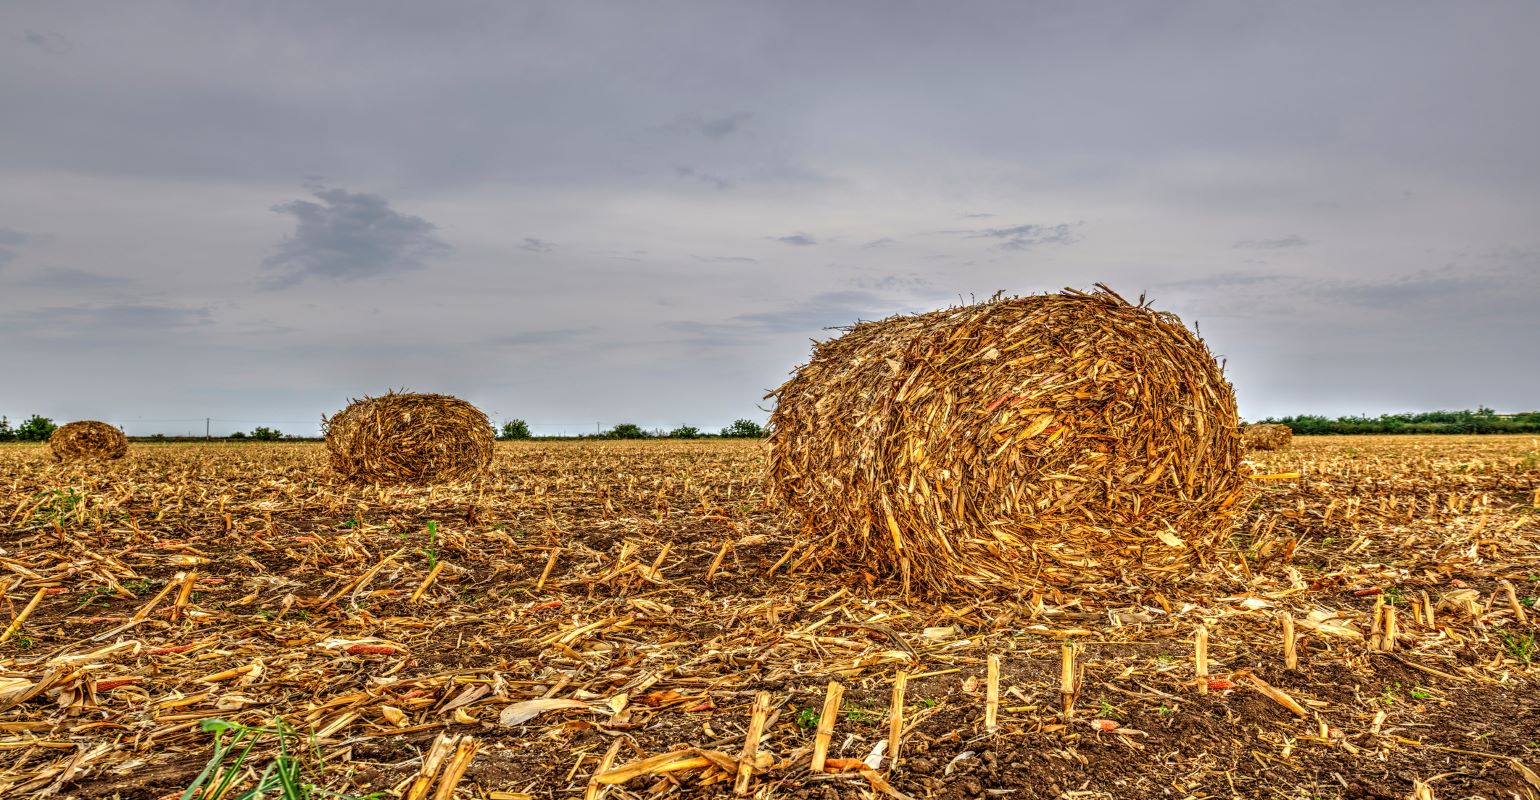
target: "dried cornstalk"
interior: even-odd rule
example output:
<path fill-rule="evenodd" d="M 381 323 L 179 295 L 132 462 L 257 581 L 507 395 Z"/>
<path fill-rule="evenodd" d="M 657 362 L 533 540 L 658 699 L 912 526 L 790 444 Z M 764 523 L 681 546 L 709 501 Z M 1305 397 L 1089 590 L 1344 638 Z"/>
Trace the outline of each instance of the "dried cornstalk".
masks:
<path fill-rule="evenodd" d="M 743 749 L 740 756 L 734 787 L 735 794 L 745 796 L 748 792 L 757 760 L 759 742 L 770 710 L 771 696 L 769 692 L 761 690 L 757 694 L 751 709 L 751 716 Z"/>
<path fill-rule="evenodd" d="M 888 748 L 889 772 L 898 770 L 904 725 L 904 709 L 905 697 L 909 675 L 904 671 L 899 671 L 895 677 L 890 704 Z"/>
<path fill-rule="evenodd" d="M 991 653 L 987 658 L 986 693 L 986 704 L 984 722 L 985 732 L 994 733 L 998 727 L 1000 655 Z"/>
<path fill-rule="evenodd" d="M 837 681 L 832 681 L 827 685 L 826 695 L 815 734 L 810 770 L 815 773 L 823 772 L 824 766 L 831 740 L 834 726 L 837 720 L 845 687 Z"/>

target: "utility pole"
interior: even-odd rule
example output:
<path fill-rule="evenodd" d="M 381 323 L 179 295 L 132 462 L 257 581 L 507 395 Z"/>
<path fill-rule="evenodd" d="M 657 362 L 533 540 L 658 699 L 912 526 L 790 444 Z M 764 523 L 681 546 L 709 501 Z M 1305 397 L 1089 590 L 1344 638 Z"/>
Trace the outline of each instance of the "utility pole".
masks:
<path fill-rule="evenodd" d="M 206 417 L 206 422 L 205 439 L 207 440 L 211 438 L 210 433 L 210 428 L 211 418 Z"/>

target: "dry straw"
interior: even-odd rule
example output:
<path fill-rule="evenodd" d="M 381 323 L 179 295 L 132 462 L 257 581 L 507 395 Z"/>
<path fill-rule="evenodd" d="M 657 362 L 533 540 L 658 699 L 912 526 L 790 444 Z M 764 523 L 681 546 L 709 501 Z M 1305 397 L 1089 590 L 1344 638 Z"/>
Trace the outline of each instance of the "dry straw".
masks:
<path fill-rule="evenodd" d="M 1268 423 L 1248 425 L 1242 429 L 1243 446 L 1247 450 L 1275 450 L 1287 447 L 1292 443 L 1292 429 L 1285 425 Z"/>
<path fill-rule="evenodd" d="M 70 422 L 58 428 L 52 434 L 49 441 L 52 452 L 59 461 L 67 461 L 87 459 L 121 459 L 128 451 L 128 440 L 122 431 L 108 423 L 90 420 Z"/>
<path fill-rule="evenodd" d="M 1202 566 L 1230 531 L 1232 517 L 1245 492 L 1234 392 L 1204 344 L 1175 317 L 1125 300 L 1100 284 L 1097 291 L 1014 298 L 855 325 L 839 338 L 816 344 L 812 360 L 770 396 L 777 398 L 769 442 L 769 489 L 799 515 L 812 542 L 808 560 L 849 564 L 901 578 L 905 591 L 988 591 L 1111 580 L 1145 583 L 1181 579 Z"/>
<path fill-rule="evenodd" d="M 481 475 L 491 462 L 495 434 L 486 414 L 467 402 L 444 394 L 388 393 L 382 396 L 357 400 L 323 422 L 327 448 L 333 468 L 342 479 L 389 485 L 465 481 Z"/>

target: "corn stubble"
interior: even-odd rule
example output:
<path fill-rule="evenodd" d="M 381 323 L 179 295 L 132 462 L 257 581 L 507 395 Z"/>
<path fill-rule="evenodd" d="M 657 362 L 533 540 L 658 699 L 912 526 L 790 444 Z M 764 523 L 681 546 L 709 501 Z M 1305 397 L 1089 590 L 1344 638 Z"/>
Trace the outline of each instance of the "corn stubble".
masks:
<path fill-rule="evenodd" d="M 1350 782 L 1406 798 L 1418 779 L 1445 797 L 1540 797 L 1533 757 L 1540 684 L 1535 598 L 1540 589 L 1540 442 L 1525 436 L 1303 437 L 1290 449 L 1254 455 L 1262 480 L 1201 586 L 1164 590 L 1105 584 L 1046 591 L 1027 598 L 898 596 L 895 583 L 867 585 L 857 570 L 798 576 L 777 569 L 799 533 L 763 495 L 763 449 L 747 441 L 500 442 L 485 482 L 402 488 L 328 482 L 327 450 L 304 443 L 145 445 L 125 464 L 57 463 L 37 444 L 0 446 L 0 798 L 180 797 L 212 762 L 210 729 L 297 731 L 286 756 L 283 735 L 258 736 L 227 800 L 294 766 L 318 797 L 622 797 L 796 796 L 860 790 L 896 800 L 1005 789 L 1046 795 L 1053 782 L 1102 797 L 1214 796 L 1345 797 Z M 831 708 L 823 772 L 811 771 L 823 706 Z M 825 703 L 834 682 L 848 688 L 839 704 Z M 986 751 L 1009 769 L 983 771 Z"/>
<path fill-rule="evenodd" d="M 1282 424 L 1265 423 L 1245 426 L 1242 431 L 1243 446 L 1248 451 L 1268 451 L 1286 448 L 1291 444 L 1293 436 L 1292 429 Z"/>
<path fill-rule="evenodd" d="M 839 338 L 817 344 L 811 361 L 771 395 L 777 400 L 769 443 L 768 489 L 795 512 L 810 543 L 804 562 L 864 569 L 899 578 L 905 591 L 992 591 L 1104 581 L 1162 583 L 1183 579 L 1204 566 L 1227 535 L 1246 488 L 1233 390 L 1205 345 L 1174 316 L 1132 303 L 1100 285 L 1096 291 L 1014 298 L 855 325 Z"/>

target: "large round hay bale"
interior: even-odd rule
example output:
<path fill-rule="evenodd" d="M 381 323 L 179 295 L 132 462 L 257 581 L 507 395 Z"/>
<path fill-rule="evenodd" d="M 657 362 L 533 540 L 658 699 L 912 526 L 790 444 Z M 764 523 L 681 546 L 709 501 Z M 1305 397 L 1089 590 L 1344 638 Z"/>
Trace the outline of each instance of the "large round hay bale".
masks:
<path fill-rule="evenodd" d="M 1102 581 L 1159 582 L 1186 576 L 1211 556 L 1227 535 L 1244 488 L 1234 392 L 1203 342 L 1172 315 L 1134 305 L 1100 285 L 1098 291 L 999 299 L 981 304 L 858 324 L 836 339 L 816 344 L 812 360 L 770 396 L 777 398 L 769 439 L 769 489 L 801 517 L 818 559 L 901 577 L 905 589 L 991 591 Z"/>
<path fill-rule="evenodd" d="M 1243 447 L 1247 450 L 1262 450 L 1267 451 L 1281 449 L 1289 446 L 1292 441 L 1292 429 L 1286 425 L 1267 423 L 1247 425 L 1242 430 Z"/>
<path fill-rule="evenodd" d="M 107 459 L 122 458 L 128 451 L 128 441 L 124 433 L 116 427 L 104 422 L 89 420 L 82 420 L 68 423 L 54 430 L 49 439 L 50 447 L 55 457 L 60 461 Z"/>
<path fill-rule="evenodd" d="M 494 430 L 486 415 L 470 403 L 444 394 L 388 393 L 382 396 L 357 400 L 323 422 L 326 445 L 333 468 L 343 480 L 383 484 L 415 484 L 464 481 L 480 476 L 489 465 L 493 454 Z"/>

